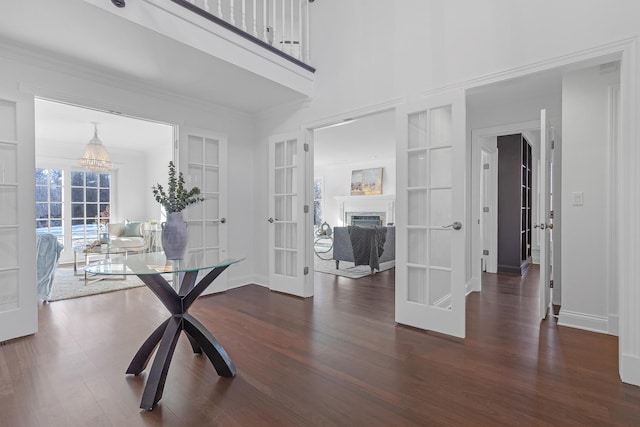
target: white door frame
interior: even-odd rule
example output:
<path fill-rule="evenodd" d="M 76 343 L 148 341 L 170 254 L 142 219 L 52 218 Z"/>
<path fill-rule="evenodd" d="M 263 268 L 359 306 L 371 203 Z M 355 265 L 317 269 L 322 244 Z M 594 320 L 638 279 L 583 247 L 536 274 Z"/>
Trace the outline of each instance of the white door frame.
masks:
<path fill-rule="evenodd" d="M 401 104 L 404 100 L 399 99 L 349 112 L 343 113 L 315 121 L 304 123 L 301 130 L 305 133 L 306 142 L 309 146 L 309 152 L 307 158 L 306 178 L 305 182 L 306 204 L 311 207 L 313 206 L 314 154 L 315 144 L 313 135 L 315 130 L 321 128 L 372 115 L 396 110 L 397 106 Z M 313 216 L 308 214 L 305 226 L 305 255 L 306 265 L 310 266 L 311 270 L 314 262 L 313 237 Z M 314 274 L 311 273 L 306 276 L 305 288 L 310 290 L 312 296 L 315 284 L 314 279 Z"/>
<path fill-rule="evenodd" d="M 637 190 L 637 184 L 640 180 L 640 171 L 637 167 L 640 162 L 639 136 L 640 132 L 637 121 L 639 111 L 640 87 L 638 83 L 638 60 L 639 48 L 638 37 L 622 40 L 522 67 L 497 73 L 471 81 L 461 85 L 470 90 L 498 82 L 534 74 L 538 72 L 567 67 L 596 65 L 616 60 L 621 60 L 619 142 L 616 153 L 617 169 L 611 172 L 612 186 L 616 190 L 617 200 L 612 217 L 614 221 L 616 233 L 611 245 L 617 249 L 618 256 L 614 267 L 618 273 L 614 285 L 618 288 L 619 316 L 620 331 L 619 338 L 619 374 L 623 382 L 640 385 L 640 325 L 638 311 L 640 304 L 640 266 L 636 263 L 640 256 L 640 246 L 636 242 L 640 241 L 640 224 L 637 220 L 640 215 L 640 194 Z"/>
<path fill-rule="evenodd" d="M 482 260 L 484 260 L 481 270 L 490 273 L 497 273 L 497 233 L 498 217 L 497 213 L 498 155 L 497 147 L 488 147 L 483 143 L 492 138 L 483 138 L 479 148 L 479 158 L 473 159 L 472 174 L 478 176 L 477 168 L 479 168 L 480 179 L 479 180 L 480 189 L 478 193 L 478 197 L 474 196 L 474 203 L 477 203 L 476 209 L 480 209 L 478 217 L 480 221 L 472 222 L 472 226 L 479 227 L 479 232 L 480 236 L 477 240 Z M 483 153 L 486 153 L 486 158 L 483 163 Z M 487 250 L 488 254 L 483 253 Z M 472 239 L 472 245 L 475 243 Z M 478 289 L 471 289 L 475 291 Z"/>
<path fill-rule="evenodd" d="M 478 221 L 482 213 L 480 209 L 480 189 L 479 185 L 480 181 L 480 154 L 482 147 L 483 140 L 490 137 L 495 137 L 538 130 L 540 126 L 539 120 L 534 120 L 471 130 L 471 148 L 473 160 L 472 165 L 472 185 L 470 189 L 472 201 L 471 208 L 472 228 L 471 233 L 471 281 L 470 286 L 472 291 L 481 291 L 481 273 L 482 243 L 480 240 L 480 225 Z M 497 224 L 497 197 L 494 201 L 494 206 L 490 206 L 488 222 Z M 537 141 L 529 140 L 532 146 L 533 158 L 539 160 L 539 154 Z M 537 223 L 537 210 L 534 209 L 532 221 Z M 497 253 L 497 237 L 495 247 L 489 249 Z M 534 173 L 533 182 L 537 183 L 535 175 L 535 166 Z M 533 194 L 536 194 L 536 188 L 533 188 Z M 497 236 L 497 227 L 493 230 Z M 495 171 L 497 175 L 497 163 Z"/>

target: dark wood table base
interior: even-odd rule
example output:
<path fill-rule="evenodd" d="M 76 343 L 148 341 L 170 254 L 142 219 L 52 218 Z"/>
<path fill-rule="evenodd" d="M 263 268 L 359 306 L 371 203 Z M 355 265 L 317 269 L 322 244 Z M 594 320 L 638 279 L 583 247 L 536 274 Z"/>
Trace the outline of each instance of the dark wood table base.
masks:
<path fill-rule="evenodd" d="M 151 411 L 162 397 L 164 387 L 168 371 L 180 333 L 184 331 L 195 354 L 206 354 L 219 375 L 225 377 L 233 377 L 236 373 L 236 368 L 225 350 L 208 330 L 198 320 L 188 313 L 189 308 L 197 298 L 228 266 L 213 268 L 209 273 L 195 285 L 198 271 L 184 273 L 178 294 L 161 274 L 142 274 L 138 276 L 160 300 L 172 315 L 156 328 L 154 332 L 147 338 L 135 355 L 128 368 L 126 374 L 138 375 L 144 371 L 154 351 L 158 347 L 146 384 L 140 407 Z"/>

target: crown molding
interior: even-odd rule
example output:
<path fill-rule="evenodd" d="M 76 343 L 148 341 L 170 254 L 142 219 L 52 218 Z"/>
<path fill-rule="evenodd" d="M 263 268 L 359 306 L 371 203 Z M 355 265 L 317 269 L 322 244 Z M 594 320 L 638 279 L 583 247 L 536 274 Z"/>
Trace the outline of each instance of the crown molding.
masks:
<path fill-rule="evenodd" d="M 249 120 L 253 118 L 254 114 L 226 107 L 201 98 L 189 97 L 173 91 L 167 90 L 155 85 L 146 84 L 138 80 L 123 76 L 117 76 L 102 71 L 77 61 L 60 59 L 52 56 L 49 52 L 15 43 L 0 42 L 0 57 L 17 62 L 22 62 L 29 65 L 72 77 L 81 79 L 108 86 L 130 91 L 142 95 L 155 98 L 172 103 L 177 103 L 190 108 L 196 107 L 215 114 L 224 114 L 234 116 L 241 119 Z M 58 94 L 64 98 L 69 94 L 49 85 L 29 84 L 25 82 L 22 88 L 27 88 L 35 94 L 39 95 L 44 92 L 51 96 Z M 117 112 L 124 106 L 112 105 L 100 101 L 103 108 L 109 111 Z M 89 98 L 85 98 L 92 105 L 96 104 L 96 100 Z M 74 93 L 72 98 L 82 100 L 82 96 Z"/>

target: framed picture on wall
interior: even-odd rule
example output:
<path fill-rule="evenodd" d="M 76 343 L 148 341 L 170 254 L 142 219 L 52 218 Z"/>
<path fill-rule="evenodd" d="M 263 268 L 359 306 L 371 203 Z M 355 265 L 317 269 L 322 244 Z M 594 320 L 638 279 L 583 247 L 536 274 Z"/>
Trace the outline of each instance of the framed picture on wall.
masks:
<path fill-rule="evenodd" d="M 352 171 L 351 186 L 351 195 L 382 195 L 382 185 L 383 167 L 375 168 L 355 170 Z"/>

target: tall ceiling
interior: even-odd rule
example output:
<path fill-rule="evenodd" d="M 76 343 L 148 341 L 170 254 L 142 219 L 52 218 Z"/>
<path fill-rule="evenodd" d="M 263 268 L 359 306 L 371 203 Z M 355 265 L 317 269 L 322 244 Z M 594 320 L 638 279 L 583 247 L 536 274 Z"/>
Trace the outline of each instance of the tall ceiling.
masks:
<path fill-rule="evenodd" d="M 3 2 L 0 14 L 0 44 L 22 47 L 26 51 L 77 64 L 114 77 L 176 93 L 195 99 L 211 102 L 245 112 L 254 113 L 276 105 L 302 99 L 302 95 L 270 80 L 221 60 L 211 55 L 149 30 L 82 0 L 21 0 Z"/>
<path fill-rule="evenodd" d="M 36 149 L 38 153 L 57 153 L 58 157 L 64 158 L 77 159 L 84 153 L 85 146 L 93 137 L 93 122 L 98 122 L 98 137 L 109 152 L 128 151 L 149 152 L 157 149 L 160 144 L 166 149 L 171 146 L 173 139 L 173 126 L 114 114 L 40 99 L 35 100 L 35 123 Z"/>

